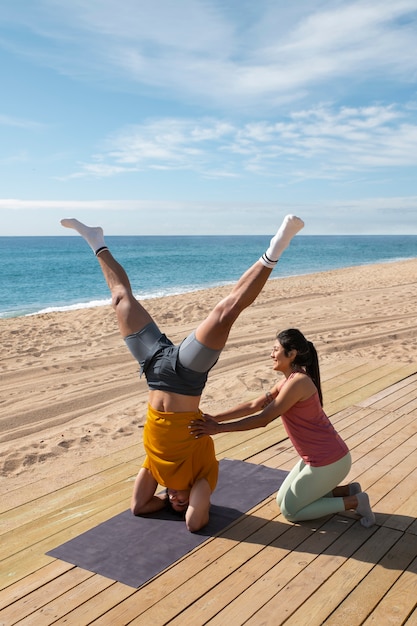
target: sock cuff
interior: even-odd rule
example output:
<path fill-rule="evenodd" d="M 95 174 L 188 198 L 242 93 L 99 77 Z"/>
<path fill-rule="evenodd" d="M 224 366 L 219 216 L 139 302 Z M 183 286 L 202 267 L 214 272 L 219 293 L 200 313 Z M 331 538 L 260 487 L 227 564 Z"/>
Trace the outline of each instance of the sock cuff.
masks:
<path fill-rule="evenodd" d="M 108 250 L 108 247 L 107 246 L 103 246 L 99 248 L 95 251 L 95 255 L 97 256 L 103 252 L 103 251 Z"/>
<path fill-rule="evenodd" d="M 268 257 L 266 253 L 265 252 L 259 260 L 263 263 L 263 265 L 269 268 L 273 268 L 277 265 L 278 261 L 279 260 L 273 260 Z"/>

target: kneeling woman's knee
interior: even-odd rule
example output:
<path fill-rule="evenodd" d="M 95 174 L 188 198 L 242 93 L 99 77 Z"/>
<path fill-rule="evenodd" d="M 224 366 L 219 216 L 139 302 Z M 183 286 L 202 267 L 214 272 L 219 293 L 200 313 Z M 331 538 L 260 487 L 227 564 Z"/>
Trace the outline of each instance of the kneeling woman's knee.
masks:
<path fill-rule="evenodd" d="M 293 522 L 297 521 L 297 512 L 299 511 L 291 510 L 291 507 L 287 507 L 286 500 L 285 496 L 280 496 L 279 492 L 278 492 L 276 500 L 281 512 L 281 513 L 287 521 Z"/>
<path fill-rule="evenodd" d="M 297 520 L 297 513 L 292 513 L 282 508 L 281 507 L 281 512 L 285 519 L 290 522 L 296 522 Z"/>

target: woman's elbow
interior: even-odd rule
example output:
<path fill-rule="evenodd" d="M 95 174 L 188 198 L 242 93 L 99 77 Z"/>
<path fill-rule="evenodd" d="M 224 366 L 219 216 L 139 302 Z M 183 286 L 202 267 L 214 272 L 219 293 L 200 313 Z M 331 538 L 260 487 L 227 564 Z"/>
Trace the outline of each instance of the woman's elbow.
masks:
<path fill-rule="evenodd" d="M 185 521 L 187 530 L 192 533 L 198 532 L 200 530 L 208 523 L 209 519 L 208 513 L 206 516 L 193 516 L 189 518 L 186 517 Z"/>
<path fill-rule="evenodd" d="M 259 425 L 264 428 L 268 426 L 276 417 L 272 417 L 267 415 L 261 415 L 260 418 L 260 423 Z"/>

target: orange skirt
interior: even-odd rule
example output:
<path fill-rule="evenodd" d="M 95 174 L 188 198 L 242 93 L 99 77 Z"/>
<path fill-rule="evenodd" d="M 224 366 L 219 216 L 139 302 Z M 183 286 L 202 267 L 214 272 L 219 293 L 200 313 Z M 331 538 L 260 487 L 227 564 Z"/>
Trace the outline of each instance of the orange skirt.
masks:
<path fill-rule="evenodd" d="M 143 437 L 144 447 L 147 455 L 142 467 L 147 468 L 160 485 L 178 490 L 190 489 L 198 479 L 203 478 L 207 480 L 211 490 L 214 491 L 218 478 L 218 462 L 215 455 L 214 444 L 211 436 L 205 436 L 197 439 L 190 435 L 189 429 L 190 421 L 201 418 L 202 412 L 158 412 L 148 405 L 147 418 L 144 428 Z"/>

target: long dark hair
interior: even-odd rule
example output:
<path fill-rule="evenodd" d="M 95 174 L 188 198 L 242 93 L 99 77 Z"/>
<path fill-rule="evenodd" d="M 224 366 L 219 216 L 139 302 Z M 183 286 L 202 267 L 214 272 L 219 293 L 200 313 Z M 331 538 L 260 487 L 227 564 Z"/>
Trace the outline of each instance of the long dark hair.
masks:
<path fill-rule="evenodd" d="M 297 353 L 293 363 L 294 366 L 299 366 L 305 369 L 306 373 L 310 376 L 317 388 L 320 401 L 323 405 L 323 399 L 321 387 L 321 382 L 319 365 L 317 352 L 312 342 L 307 340 L 301 332 L 297 329 L 288 329 L 278 333 L 276 338 L 284 349 L 286 356 L 288 356 L 290 351 L 295 350 Z"/>

